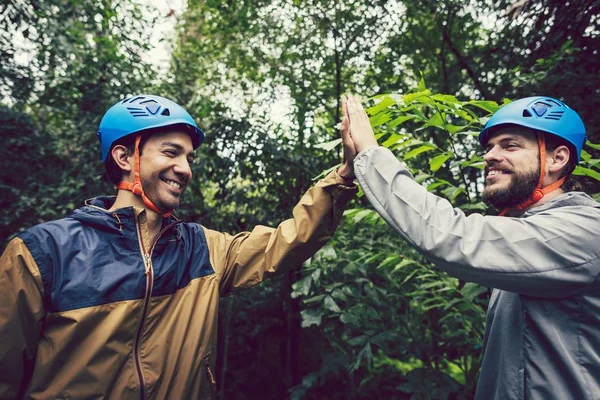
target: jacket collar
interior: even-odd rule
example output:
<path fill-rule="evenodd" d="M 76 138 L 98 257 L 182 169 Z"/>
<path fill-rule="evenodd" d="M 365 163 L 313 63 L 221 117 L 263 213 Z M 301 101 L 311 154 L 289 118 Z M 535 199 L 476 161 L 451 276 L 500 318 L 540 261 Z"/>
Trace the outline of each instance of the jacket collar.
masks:
<path fill-rule="evenodd" d="M 547 202 L 535 207 L 531 208 L 521 215 L 521 217 L 527 217 L 553 208 L 571 206 L 585 206 L 600 207 L 600 204 L 584 192 L 567 192 L 559 195 Z"/>
<path fill-rule="evenodd" d="M 136 222 L 137 218 L 141 213 L 145 213 L 144 209 L 131 206 L 118 209 L 114 211 L 109 211 L 110 207 L 114 204 L 117 196 L 100 196 L 86 200 L 84 206 L 73 211 L 71 217 L 86 225 L 105 231 L 109 231 L 137 239 L 137 231 Z M 172 215 L 163 219 L 162 224 L 163 228 L 171 224 L 180 222 L 177 218 Z M 172 230 L 179 240 L 182 236 L 177 225 Z M 164 236 L 170 236 L 166 232 Z"/>

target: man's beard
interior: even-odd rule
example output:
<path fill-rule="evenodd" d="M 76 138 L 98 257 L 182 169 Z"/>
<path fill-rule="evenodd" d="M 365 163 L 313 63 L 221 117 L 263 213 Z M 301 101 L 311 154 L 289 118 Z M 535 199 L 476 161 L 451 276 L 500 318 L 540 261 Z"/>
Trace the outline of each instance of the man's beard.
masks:
<path fill-rule="evenodd" d="M 530 199 L 539 180 L 540 175 L 539 166 L 533 170 L 520 173 L 513 173 L 511 177 L 508 186 L 504 188 L 492 189 L 485 188 L 483 194 L 483 201 L 499 210 L 514 208 L 519 205 Z"/>

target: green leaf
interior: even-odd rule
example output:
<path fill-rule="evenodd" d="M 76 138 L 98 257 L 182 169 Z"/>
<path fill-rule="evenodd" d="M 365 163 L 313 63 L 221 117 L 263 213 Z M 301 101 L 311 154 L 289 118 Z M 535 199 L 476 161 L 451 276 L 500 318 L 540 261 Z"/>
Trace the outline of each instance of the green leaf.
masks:
<path fill-rule="evenodd" d="M 332 297 L 339 300 L 343 302 L 346 302 L 348 299 L 347 295 L 341 290 L 339 289 L 337 289 L 333 291 L 331 295 Z"/>
<path fill-rule="evenodd" d="M 428 191 L 432 191 L 437 188 L 441 186 L 447 185 L 451 185 L 451 183 L 445 180 L 436 180 L 435 182 L 427 186 L 427 189 Z"/>
<path fill-rule="evenodd" d="M 335 301 L 331 296 L 326 296 L 325 299 L 324 304 L 324 308 L 335 313 L 339 313 L 342 311 L 341 310 Z"/>
<path fill-rule="evenodd" d="M 446 123 L 442 117 L 441 113 L 437 112 L 433 115 L 433 116 L 429 118 L 422 128 L 419 128 L 420 130 L 426 128 L 430 126 L 434 126 L 442 129 L 446 129 L 445 128 Z"/>
<path fill-rule="evenodd" d="M 382 146 L 388 148 L 393 145 L 397 143 L 402 139 L 406 137 L 406 135 L 398 134 L 395 133 L 391 134 L 389 138 L 382 143 Z"/>
<path fill-rule="evenodd" d="M 356 345 L 363 346 L 365 343 L 369 338 L 369 337 L 365 335 L 361 335 L 356 337 L 355 337 L 347 341 L 348 344 L 352 346 L 358 346 Z"/>
<path fill-rule="evenodd" d="M 591 142 L 589 140 L 585 142 L 585 145 L 594 149 L 599 150 L 600 150 L 600 144 L 595 144 Z"/>
<path fill-rule="evenodd" d="M 466 299 L 470 301 L 471 301 L 476 297 L 481 294 L 487 292 L 488 289 L 486 287 L 476 284 L 477 283 L 467 282 L 461 290 L 461 292 Z"/>
<path fill-rule="evenodd" d="M 592 155 L 585 150 L 583 149 L 582 148 L 580 156 L 583 161 L 587 161 L 591 159 L 592 157 Z"/>
<path fill-rule="evenodd" d="M 382 112 L 370 117 L 370 122 L 372 127 L 376 127 L 384 124 L 392 119 L 392 115 L 388 112 Z"/>
<path fill-rule="evenodd" d="M 460 209 L 465 210 L 483 211 L 487 211 L 487 207 L 483 202 L 479 202 L 477 203 L 469 203 L 459 206 Z"/>
<path fill-rule="evenodd" d="M 380 112 L 397 103 L 389 96 L 385 96 L 387 97 L 383 97 L 381 101 L 377 104 L 372 107 L 369 108 L 365 111 L 370 115 L 375 115 Z"/>
<path fill-rule="evenodd" d="M 317 269 L 313 271 L 311 275 L 312 280 L 317 286 L 319 283 L 322 271 L 321 269 Z M 335 252 L 331 246 L 327 246 L 329 247 Z"/>
<path fill-rule="evenodd" d="M 327 151 L 330 151 L 339 145 L 342 141 L 342 140 L 343 139 L 339 138 L 328 142 L 318 144 L 313 147 L 320 149 L 323 149 Z"/>
<path fill-rule="evenodd" d="M 452 201 L 462 193 L 466 193 L 465 189 L 461 187 L 458 187 L 452 186 L 448 188 L 447 188 L 442 191 L 442 193 L 446 198 L 451 200 Z"/>
<path fill-rule="evenodd" d="M 421 97 L 425 96 L 429 96 L 432 92 L 428 89 L 424 90 L 422 90 L 418 92 L 414 93 L 406 94 L 408 95 L 403 96 L 403 100 L 406 105 L 410 104 Z"/>
<path fill-rule="evenodd" d="M 436 94 L 432 96 L 431 96 L 434 100 L 449 104 L 456 105 L 460 105 L 462 104 L 455 96 L 451 95 L 440 94 Z"/>
<path fill-rule="evenodd" d="M 490 113 L 493 113 L 497 111 L 500 107 L 497 103 L 493 101 L 483 100 L 472 100 L 467 103 L 469 104 L 484 110 Z"/>
<path fill-rule="evenodd" d="M 319 309 L 309 309 L 301 311 L 301 316 L 302 320 L 301 327 L 306 328 L 315 325 L 320 326 L 322 321 L 322 311 Z"/>
<path fill-rule="evenodd" d="M 417 116 L 413 115 L 403 115 L 401 116 L 400 116 L 391 121 L 388 125 L 390 128 L 394 128 L 409 120 L 411 120 L 417 118 Z"/>
<path fill-rule="evenodd" d="M 431 159 L 429 163 L 430 169 L 433 172 L 437 172 L 442 165 L 450 158 L 454 155 L 451 153 L 443 153 L 445 154 L 440 154 Z"/>
<path fill-rule="evenodd" d="M 326 296 L 327 295 L 319 295 L 308 298 L 302 300 L 303 304 L 308 304 L 318 302 L 320 303 Z"/>
<path fill-rule="evenodd" d="M 574 170 L 572 174 L 574 175 L 583 176 L 587 176 L 592 178 L 598 181 L 600 181 L 600 173 L 591 169 L 579 166 L 577 166 Z"/>
<path fill-rule="evenodd" d="M 364 218 L 370 215 L 375 211 L 367 209 L 362 209 L 353 215 L 352 219 L 353 223 L 357 223 L 361 221 Z"/>
<path fill-rule="evenodd" d="M 457 125 L 447 124 L 446 123 L 445 128 L 451 135 L 454 135 L 464 130 L 465 129 L 470 127 L 472 125 Z"/>
<path fill-rule="evenodd" d="M 418 83 L 418 90 L 421 91 L 425 91 L 427 89 L 423 74 L 424 73 L 420 72 L 421 78 Z"/>
<path fill-rule="evenodd" d="M 593 143 L 588 140 L 586 140 L 585 143 L 586 146 L 591 147 L 591 148 L 596 150 L 600 150 L 600 144 Z"/>
<path fill-rule="evenodd" d="M 360 323 L 360 319 L 356 314 L 354 311 L 347 311 L 342 313 L 340 317 L 340 321 L 344 324 L 351 325 L 356 325 Z"/>
<path fill-rule="evenodd" d="M 312 277 L 308 276 L 294 283 L 292 286 L 293 292 L 292 290 L 291 296 L 292 298 L 296 298 L 302 295 L 305 296 L 310 292 L 311 282 L 312 284 Z"/>
<path fill-rule="evenodd" d="M 426 144 L 410 151 L 403 156 L 404 160 L 409 160 L 407 159 L 413 158 L 422 153 L 437 149 L 436 145 L 430 144 Z"/>
<path fill-rule="evenodd" d="M 393 254 L 389 256 L 384 260 L 384 261 L 377 266 L 377 270 L 378 269 L 384 268 L 392 264 L 397 262 L 401 257 L 402 256 L 398 255 Z"/>
<path fill-rule="evenodd" d="M 416 275 L 420 272 L 419 269 L 416 269 L 414 270 L 406 276 L 404 280 L 399 284 L 402 285 L 403 285 L 413 278 Z"/>
<path fill-rule="evenodd" d="M 355 361 L 350 367 L 348 372 L 351 373 L 358 369 L 360 367 L 361 363 L 361 362 L 364 358 L 368 366 L 370 366 L 372 362 L 373 356 L 371 348 L 370 342 L 366 342 L 365 346 L 362 348 L 358 355 L 356 360 Z"/>
<path fill-rule="evenodd" d="M 394 267 L 393 271 L 392 271 L 393 273 L 409 265 L 418 264 L 417 262 L 411 259 L 404 259 Z"/>

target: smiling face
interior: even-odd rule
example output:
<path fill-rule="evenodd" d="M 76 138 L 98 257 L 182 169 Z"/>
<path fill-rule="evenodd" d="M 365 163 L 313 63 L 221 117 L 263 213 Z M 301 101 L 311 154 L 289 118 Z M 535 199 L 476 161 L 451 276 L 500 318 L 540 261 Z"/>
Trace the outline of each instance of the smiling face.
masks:
<path fill-rule="evenodd" d="M 192 142 L 190 136 L 186 133 L 178 131 L 155 134 L 150 136 L 144 146 L 140 161 L 140 178 L 145 194 L 154 204 L 158 209 L 167 211 L 176 209 L 180 203 L 180 197 L 191 180 L 192 176 L 191 165 L 194 156 Z"/>
<path fill-rule="evenodd" d="M 502 127 L 491 136 L 485 147 L 485 188 L 483 194 L 484 201 L 499 209 L 515 207 L 530 198 L 538 182 L 540 174 L 539 151 L 537 137 L 532 130 L 514 125 L 507 125 Z"/>

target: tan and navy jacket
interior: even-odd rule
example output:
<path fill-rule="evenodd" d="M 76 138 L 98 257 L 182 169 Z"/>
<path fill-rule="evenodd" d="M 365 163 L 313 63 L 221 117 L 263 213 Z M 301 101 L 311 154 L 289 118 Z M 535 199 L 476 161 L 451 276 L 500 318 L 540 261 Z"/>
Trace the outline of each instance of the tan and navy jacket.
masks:
<path fill-rule="evenodd" d="M 333 172 L 307 192 L 293 211 L 293 217 L 274 228 L 260 226 L 234 236 L 210 230 L 200 225 L 167 218 L 159 235 L 153 243 L 149 243 L 145 211 L 129 208 L 107 212 L 115 198 L 96 198 L 67 218 L 35 226 L 11 241 L 0 259 L 0 398 L 73 399 L 109 398 L 124 399 L 211 399 L 215 397 L 214 367 L 216 354 L 216 331 L 219 297 L 257 284 L 284 268 L 298 265 L 317 252 L 333 234 L 341 218 L 345 204 L 356 192 L 356 187 L 345 186 L 342 178 Z"/>

